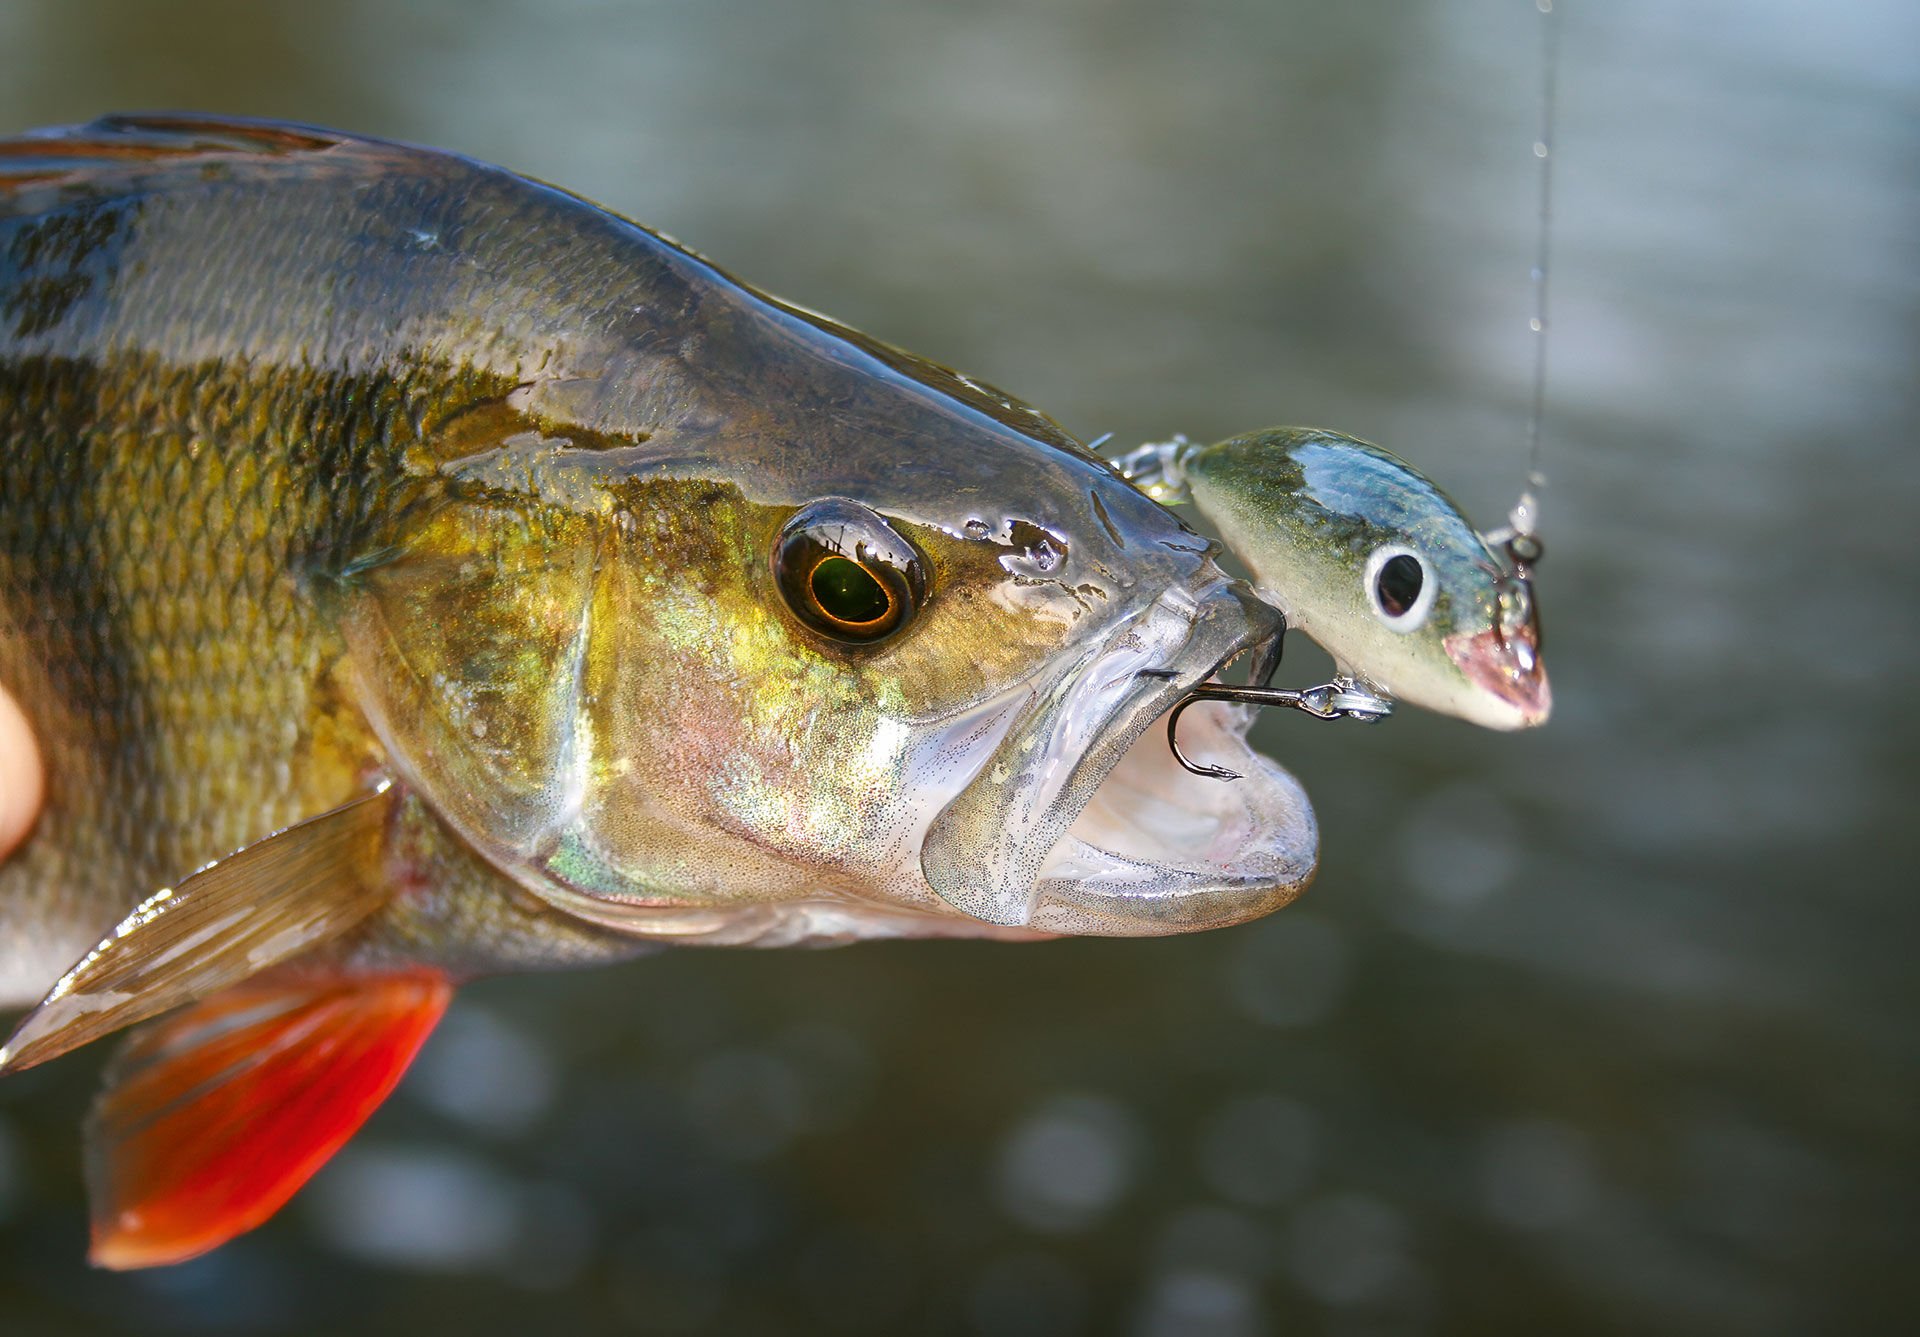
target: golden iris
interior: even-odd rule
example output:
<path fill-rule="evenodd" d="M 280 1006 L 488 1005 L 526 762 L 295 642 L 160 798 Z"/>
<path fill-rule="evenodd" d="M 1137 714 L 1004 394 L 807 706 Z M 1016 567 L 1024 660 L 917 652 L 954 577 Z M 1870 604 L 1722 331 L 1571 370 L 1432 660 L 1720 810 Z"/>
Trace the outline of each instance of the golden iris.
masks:
<path fill-rule="evenodd" d="M 773 550 L 775 582 L 788 606 L 804 624 L 833 640 L 855 644 L 873 644 L 893 634 L 909 621 L 925 598 L 925 566 L 917 551 L 876 513 L 850 500 L 832 497 L 804 507 L 784 526 Z"/>

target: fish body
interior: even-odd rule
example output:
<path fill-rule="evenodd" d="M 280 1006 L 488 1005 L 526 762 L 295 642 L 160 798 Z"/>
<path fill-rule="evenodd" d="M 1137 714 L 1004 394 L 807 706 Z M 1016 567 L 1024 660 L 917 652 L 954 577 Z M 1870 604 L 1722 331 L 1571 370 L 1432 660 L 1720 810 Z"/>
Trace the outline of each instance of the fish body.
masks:
<path fill-rule="evenodd" d="M 562 191 L 456 156 L 293 125 L 129 117 L 0 141 L 0 676 L 42 741 L 49 787 L 40 823 L 0 875 L 0 1005 L 41 1001 L 0 1055 L 5 1072 L 139 1022 L 88 1130 L 97 1262 L 131 1267 L 192 1256 L 267 1216 L 378 1105 L 460 981 L 477 973 L 614 960 L 665 942 L 778 945 L 885 936 L 1171 933 L 1241 921 L 1285 904 L 1311 878 L 1317 841 L 1311 810 L 1294 779 L 1244 745 L 1245 720 L 1220 711 L 1210 746 L 1241 758 L 1247 785 L 1193 782 L 1142 736 L 1187 690 L 1275 629 L 1272 610 L 1215 565 L 1215 550 L 1042 415 L 1005 395 L 746 287 L 680 247 Z M 312 1036 L 329 1036 L 332 1069 L 310 1063 Z M 232 1133 L 210 1150 L 202 1110 Z"/>
<path fill-rule="evenodd" d="M 1498 730 L 1543 724 L 1552 701 L 1540 649 L 1537 607 L 1529 574 L 1489 544 L 1451 499 L 1412 465 L 1376 445 L 1342 434 L 1311 428 L 1270 428 L 1204 446 L 1181 441 L 1137 451 L 1124 465 L 1151 493 L 1169 501 L 1191 501 L 1250 570 L 1258 593 L 1331 654 L 1342 674 L 1388 696 Z"/>

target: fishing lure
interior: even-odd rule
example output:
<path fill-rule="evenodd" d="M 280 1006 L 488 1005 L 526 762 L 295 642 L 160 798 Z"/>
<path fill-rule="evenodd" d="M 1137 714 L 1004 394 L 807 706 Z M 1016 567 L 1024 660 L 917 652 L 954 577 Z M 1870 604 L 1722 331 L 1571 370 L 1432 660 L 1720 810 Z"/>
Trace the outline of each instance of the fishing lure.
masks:
<path fill-rule="evenodd" d="M 1553 0 L 1534 0 L 1541 20 L 1541 119 L 1531 151 L 1538 165 L 1538 221 L 1530 330 L 1534 349 L 1525 485 L 1504 529 L 1481 535 L 1439 488 L 1405 461 L 1363 440 L 1314 428 L 1267 428 L 1204 447 L 1181 439 L 1139 447 L 1116 461 L 1116 468 L 1156 501 L 1194 504 L 1253 571 L 1258 592 L 1284 612 L 1283 627 L 1255 653 L 1249 685 L 1202 684 L 1167 715 L 1168 744 L 1183 768 L 1219 779 L 1238 778 L 1225 767 L 1195 764 L 1181 752 L 1175 731 L 1182 711 L 1201 699 L 1292 707 L 1322 718 L 1384 719 L 1395 697 L 1497 729 L 1541 725 L 1551 713 L 1531 571 L 1544 553 L 1537 532 L 1545 476 L 1540 465 L 1546 390 L 1554 125 L 1557 98 L 1558 26 Z M 1287 624 L 1301 627 L 1334 656 L 1340 675 L 1331 683 L 1303 690 L 1272 688 Z"/>
<path fill-rule="evenodd" d="M 1433 481 L 1390 452 L 1351 436 L 1312 428 L 1268 428 L 1202 446 L 1182 439 L 1139 447 L 1117 462 L 1121 472 L 1159 502 L 1193 505 L 1251 571 L 1256 592 L 1333 656 L 1339 676 L 1326 686 L 1295 692 L 1266 686 L 1279 662 L 1279 640 L 1256 656 L 1252 684 L 1243 688 L 1209 684 L 1190 698 L 1289 706 L 1326 718 L 1381 719 L 1397 699 L 1494 729 L 1516 729 L 1544 723 L 1551 705 L 1531 571 L 1542 549 L 1532 534 L 1482 535 Z"/>

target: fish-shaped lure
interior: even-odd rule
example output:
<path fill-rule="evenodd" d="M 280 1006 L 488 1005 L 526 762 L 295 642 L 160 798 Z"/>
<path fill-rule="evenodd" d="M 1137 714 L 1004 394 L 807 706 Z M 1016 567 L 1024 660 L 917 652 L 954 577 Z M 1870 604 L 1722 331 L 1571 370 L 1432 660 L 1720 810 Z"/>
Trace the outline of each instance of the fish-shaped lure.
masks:
<path fill-rule="evenodd" d="M 1527 567 L 1491 544 L 1437 486 L 1412 466 L 1382 448 L 1350 436 L 1311 428 L 1269 428 L 1205 446 L 1181 441 L 1143 447 L 1125 457 L 1119 466 L 1151 495 L 1170 504 L 1190 500 L 1249 569 L 1258 593 L 1331 654 L 1339 671 L 1367 694 L 1395 698 L 1497 730 L 1543 724 L 1551 705 L 1532 584 Z"/>
<path fill-rule="evenodd" d="M 776 945 L 924 935 L 1166 934 L 1239 922 L 1284 905 L 1313 874 L 1317 831 L 1298 783 L 1245 745 L 1238 712 L 1214 712 L 1207 744 L 1250 774 L 1241 786 L 1194 781 L 1146 734 L 1197 683 L 1277 630 L 1277 614 L 1214 563 L 1217 550 L 1032 408 L 739 283 L 685 249 L 562 191 L 453 155 L 296 126 L 174 117 L 117 119 L 0 141 L 0 682 L 19 699 L 45 751 L 49 793 L 37 830 L 0 872 L 0 1006 L 38 1003 L 0 1053 L 0 1071 L 22 1068 L 134 1024 L 86 1132 L 96 1262 L 126 1268 L 189 1258 L 266 1219 L 389 1093 L 461 980 L 478 973 L 605 962 L 663 943 Z"/>

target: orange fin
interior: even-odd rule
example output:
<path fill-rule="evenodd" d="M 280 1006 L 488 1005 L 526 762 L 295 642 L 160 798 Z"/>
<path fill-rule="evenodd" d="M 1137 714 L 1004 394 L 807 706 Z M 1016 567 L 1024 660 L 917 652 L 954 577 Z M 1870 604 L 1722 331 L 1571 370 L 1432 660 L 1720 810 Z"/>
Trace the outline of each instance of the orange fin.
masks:
<path fill-rule="evenodd" d="M 343 933 L 384 904 L 389 892 L 368 869 L 368 858 L 399 794 L 385 784 L 379 789 L 262 839 L 151 896 L 117 925 L 113 932 L 62 977 L 39 1005 L 22 1019 L 0 1053 L 0 1075 L 40 1063 L 134 1023 L 223 990 L 268 967 Z"/>
<path fill-rule="evenodd" d="M 314 986 L 241 986 L 136 1031 L 115 1060 L 86 1126 L 86 1154 L 92 1222 L 92 1263 L 124 1270 L 180 1262 L 212 1249 L 269 1218 L 345 1143 L 394 1088 L 451 999 L 452 984 L 436 973 L 351 978 Z"/>

